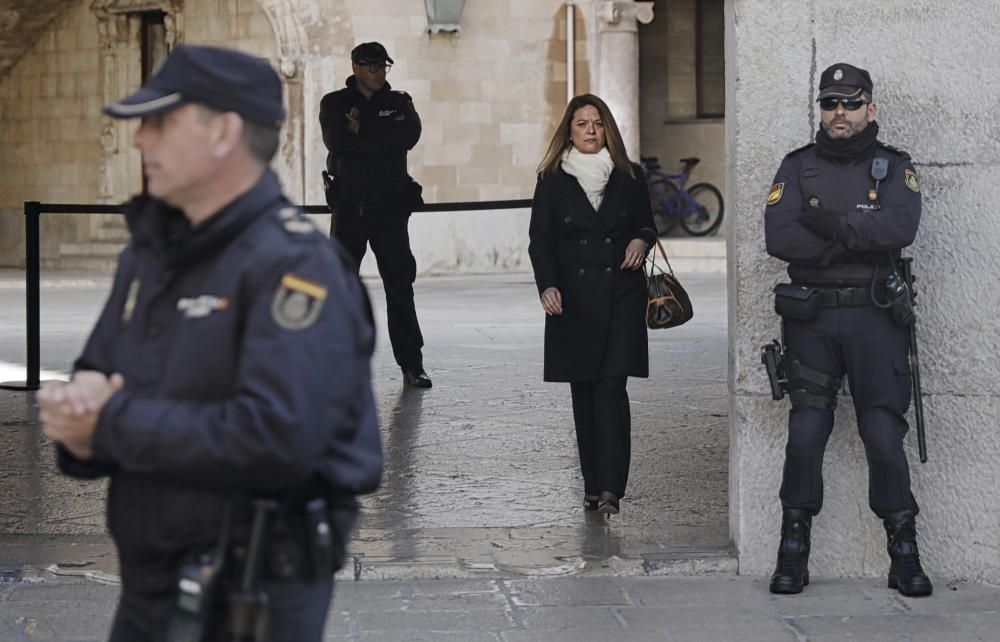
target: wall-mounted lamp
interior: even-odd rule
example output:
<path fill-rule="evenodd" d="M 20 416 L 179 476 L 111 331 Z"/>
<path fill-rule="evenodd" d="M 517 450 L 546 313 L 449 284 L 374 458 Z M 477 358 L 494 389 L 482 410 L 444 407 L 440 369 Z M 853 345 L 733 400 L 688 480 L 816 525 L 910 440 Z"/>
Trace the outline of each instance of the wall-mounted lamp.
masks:
<path fill-rule="evenodd" d="M 430 33 L 449 32 L 460 32 L 461 28 L 459 24 L 465 0 L 425 0 L 427 19 L 427 29 Z"/>

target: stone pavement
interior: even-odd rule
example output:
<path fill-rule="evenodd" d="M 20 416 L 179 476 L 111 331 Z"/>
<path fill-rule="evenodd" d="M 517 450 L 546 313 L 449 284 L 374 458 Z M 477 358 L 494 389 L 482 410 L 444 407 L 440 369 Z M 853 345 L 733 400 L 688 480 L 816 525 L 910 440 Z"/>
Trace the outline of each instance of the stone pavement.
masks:
<path fill-rule="evenodd" d="M 799 642 L 882 641 L 897 640 L 947 642 L 995 641 L 1000 638 L 1000 587 L 969 584 L 940 584 L 931 598 L 909 599 L 885 588 L 881 580 L 826 580 L 819 578 L 800 596 L 770 596 L 763 578 L 718 576 L 710 577 L 596 577 L 339 582 L 327 624 L 326 641 L 531 642 L 678 641 Z M 0 641 L 94 641 L 106 639 L 118 588 L 73 577 L 55 579 L 47 574 L 18 578 L 8 574 L 0 584 Z"/>
<path fill-rule="evenodd" d="M 429 391 L 404 390 L 385 337 L 384 304 L 377 280 L 370 283 L 381 335 L 374 372 L 387 460 L 385 480 L 378 492 L 366 498 L 349 565 L 341 573 L 328 630 L 330 640 L 834 640 L 851 639 L 1000 640 L 1000 593 L 996 587 L 938 583 L 935 598 L 911 601 L 883 588 L 883 579 L 813 581 L 805 595 L 781 599 L 767 594 L 764 579 L 740 577 L 728 543 L 727 478 L 726 313 L 723 275 L 681 275 L 697 307 L 695 320 L 680 328 L 650 333 L 651 379 L 630 381 L 634 427 L 632 479 L 622 515 L 607 520 L 580 510 L 581 489 L 567 386 L 541 383 L 542 317 L 529 275 L 424 278 L 417 282 L 417 303 L 427 345 L 425 361 L 436 385 Z M 39 436 L 30 394 L 0 391 L 0 640 L 96 640 L 104 638 L 118 592 L 116 560 L 103 531 L 103 484 L 68 480 L 54 472 L 50 446 Z M 106 294 L 108 280 L 78 275 L 47 275 L 43 291 L 42 364 L 53 373 L 67 370 Z M 23 274 L 0 274 L 0 361 L 18 362 L 23 352 Z"/>
<path fill-rule="evenodd" d="M 426 341 L 425 361 L 435 384 L 431 391 L 404 390 L 385 335 L 384 300 L 378 280 L 369 282 L 380 332 L 374 371 L 386 456 L 384 483 L 377 493 L 365 498 L 363 515 L 352 546 L 353 562 L 343 573 L 343 579 L 397 579 L 564 575 L 574 573 L 643 574 L 736 571 L 736 562 L 729 549 L 727 518 L 727 418 L 724 277 L 718 274 L 683 277 L 693 297 L 697 318 L 684 327 L 650 333 L 651 378 L 632 380 L 633 450 L 631 482 L 621 516 L 605 521 L 584 513 L 568 385 L 542 383 L 542 312 L 529 274 L 418 279 L 417 305 Z M 0 510 L 6 519 L 1 528 L 8 559 L 25 567 L 91 562 L 91 570 L 114 574 L 114 558 L 103 542 L 103 485 L 65 479 L 53 469 L 50 446 L 39 436 L 30 395 L 0 391 L 6 426 L 0 433 L 0 451 L 11 454 L 0 473 Z M 45 275 L 42 298 L 42 367 L 56 372 L 68 369 L 107 293 L 107 279 L 88 279 L 82 275 Z M 0 361 L 16 361 L 23 353 L 23 293 L 16 273 L 0 276 Z"/>

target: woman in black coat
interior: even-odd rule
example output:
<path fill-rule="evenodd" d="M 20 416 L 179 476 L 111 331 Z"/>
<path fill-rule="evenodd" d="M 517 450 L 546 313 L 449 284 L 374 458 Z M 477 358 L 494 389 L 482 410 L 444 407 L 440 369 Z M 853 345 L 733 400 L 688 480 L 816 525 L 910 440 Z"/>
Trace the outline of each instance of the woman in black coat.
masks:
<path fill-rule="evenodd" d="M 544 381 L 569 382 L 584 485 L 584 508 L 616 515 L 626 488 L 630 456 L 630 414 L 626 383 L 628 376 L 648 377 L 648 348 L 645 322 L 646 292 L 642 262 L 656 238 L 648 191 L 641 170 L 628 159 L 619 131 L 605 102 L 590 94 L 572 98 L 539 167 L 531 214 L 529 252 L 542 305 L 546 313 Z"/>

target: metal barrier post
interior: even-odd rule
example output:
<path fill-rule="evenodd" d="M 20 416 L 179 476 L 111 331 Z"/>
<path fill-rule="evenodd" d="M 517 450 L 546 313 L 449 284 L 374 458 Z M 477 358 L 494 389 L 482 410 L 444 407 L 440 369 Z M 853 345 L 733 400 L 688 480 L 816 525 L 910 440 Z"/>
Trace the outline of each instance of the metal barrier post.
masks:
<path fill-rule="evenodd" d="M 24 206 L 25 221 L 26 291 L 26 380 L 0 383 L 0 389 L 27 391 L 39 390 L 40 384 L 40 250 L 39 219 L 42 205 L 36 201 L 25 201 Z"/>
<path fill-rule="evenodd" d="M 81 214 L 123 213 L 123 206 L 40 203 L 36 201 L 25 201 L 24 205 L 25 221 L 26 285 L 26 381 L 0 383 L 0 389 L 36 391 L 40 386 L 40 214 L 46 213 Z M 416 212 L 450 212 L 526 208 L 531 206 L 531 199 L 494 201 L 429 203 L 417 208 Z M 329 214 L 329 208 L 325 205 L 310 205 L 301 207 L 305 212 L 311 214 Z"/>
<path fill-rule="evenodd" d="M 27 336 L 26 349 L 27 371 L 25 389 L 30 390 L 38 390 L 40 386 L 40 236 L 39 232 L 40 214 L 40 203 L 35 201 L 24 203 L 26 232 L 26 324 Z"/>

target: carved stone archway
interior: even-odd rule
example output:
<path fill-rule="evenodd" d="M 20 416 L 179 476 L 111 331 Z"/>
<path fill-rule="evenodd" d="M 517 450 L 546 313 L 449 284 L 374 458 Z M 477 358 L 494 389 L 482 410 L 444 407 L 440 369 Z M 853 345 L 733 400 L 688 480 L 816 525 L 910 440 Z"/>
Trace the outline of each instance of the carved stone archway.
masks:
<path fill-rule="evenodd" d="M 319 170 L 312 149 L 314 141 L 319 98 L 325 90 L 329 90 L 329 77 L 332 73 L 331 54 L 345 54 L 353 44 L 352 20 L 345 0 L 257 0 L 258 5 L 268 18 L 275 36 L 278 50 L 278 66 L 285 88 L 288 116 L 284 127 L 282 142 L 275 164 L 282 176 L 286 193 L 294 200 L 305 204 L 309 192 L 314 192 Z"/>
<path fill-rule="evenodd" d="M 278 68 L 284 85 L 288 114 L 283 129 L 282 141 L 275 161 L 282 176 L 286 193 L 294 200 L 304 203 L 305 180 L 304 145 L 305 141 L 303 79 L 307 62 L 308 37 L 302 17 L 310 13 L 309 8 L 302 5 L 316 4 L 314 0 L 295 1 L 291 0 L 256 0 L 269 20 L 278 46 Z"/>

